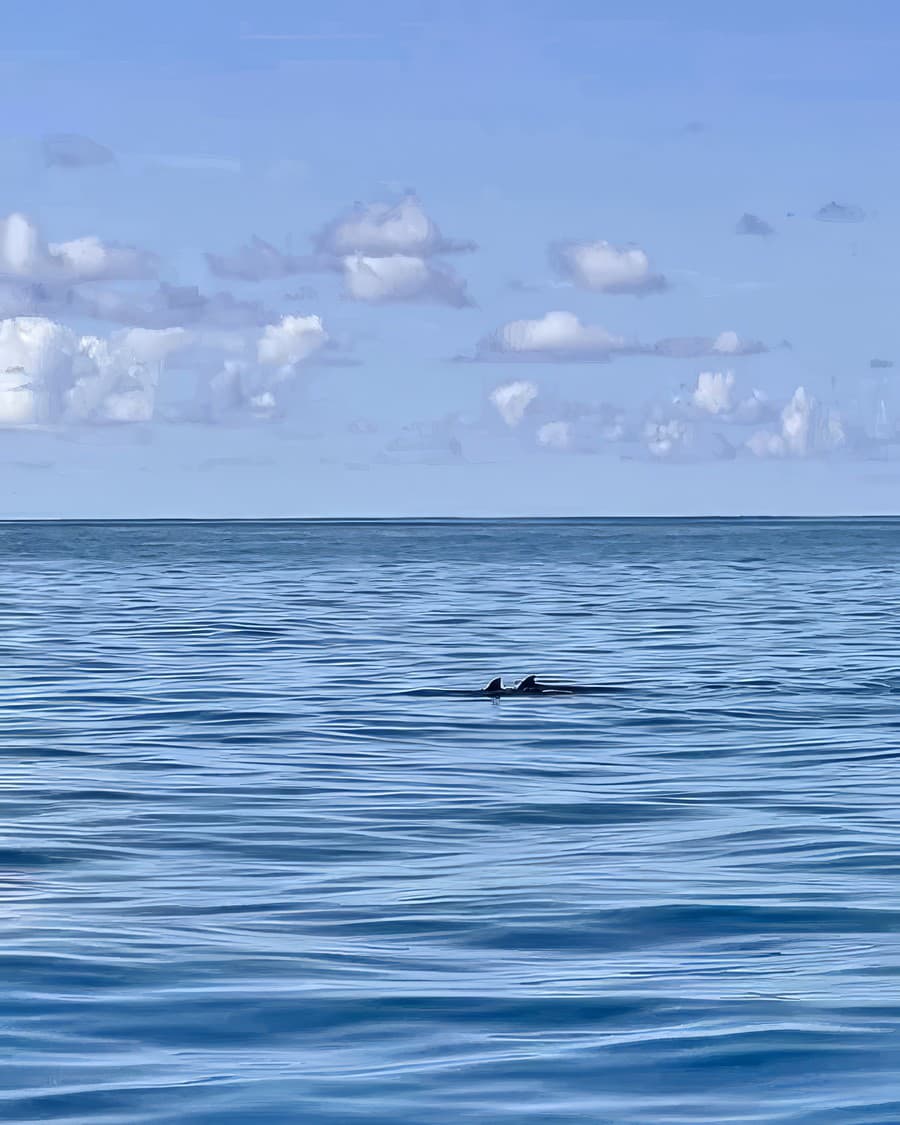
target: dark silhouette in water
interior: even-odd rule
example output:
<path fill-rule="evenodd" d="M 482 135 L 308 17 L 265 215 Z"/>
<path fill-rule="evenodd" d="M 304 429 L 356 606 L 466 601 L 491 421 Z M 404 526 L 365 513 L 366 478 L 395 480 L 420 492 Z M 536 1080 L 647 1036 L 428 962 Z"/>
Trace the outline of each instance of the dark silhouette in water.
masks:
<path fill-rule="evenodd" d="M 428 687 L 407 689 L 397 693 L 404 695 L 445 697 L 452 696 L 471 698 L 475 697 L 497 699 L 504 697 L 515 697 L 520 698 L 538 695 L 606 694 L 626 692 L 628 688 L 618 685 L 576 685 L 568 683 L 538 681 L 537 676 L 531 675 L 526 677 L 514 686 L 503 686 L 502 677 L 495 677 L 485 687 L 478 689 L 460 689 Z"/>
<path fill-rule="evenodd" d="M 533 674 L 522 679 L 515 687 L 503 688 L 501 677 L 495 677 L 483 690 L 484 694 L 495 696 L 506 695 L 537 694 L 571 694 L 581 689 L 573 685 L 540 683 Z"/>

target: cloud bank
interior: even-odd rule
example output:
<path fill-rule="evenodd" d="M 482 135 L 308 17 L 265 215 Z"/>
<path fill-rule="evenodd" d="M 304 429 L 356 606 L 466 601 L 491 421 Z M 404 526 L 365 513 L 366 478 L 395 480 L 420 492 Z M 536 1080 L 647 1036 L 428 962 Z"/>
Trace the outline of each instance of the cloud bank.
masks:
<path fill-rule="evenodd" d="M 701 372 L 687 394 L 669 402 L 653 402 L 626 410 L 613 404 L 568 402 L 549 397 L 533 382 L 523 380 L 500 384 L 490 393 L 490 400 L 505 425 L 530 435 L 536 447 L 546 452 L 588 454 L 607 452 L 628 459 L 647 459 L 675 464 L 753 458 L 819 458 L 849 449 L 864 439 L 858 433 L 851 441 L 845 421 L 836 409 L 820 405 L 801 385 L 782 403 L 771 402 L 760 390 L 740 394 L 733 372 Z M 767 422 L 776 423 L 760 430 L 753 428 Z"/>
<path fill-rule="evenodd" d="M 572 362 L 605 363 L 618 356 L 635 355 L 652 355 L 673 358 L 693 358 L 707 356 L 740 356 L 760 353 L 768 350 L 762 343 L 744 340 L 733 331 L 725 331 L 714 337 L 672 337 L 647 345 L 612 334 L 603 327 L 586 325 L 572 312 L 552 311 L 539 318 L 511 321 L 478 342 L 474 355 L 457 357 L 459 361 L 492 362 L 545 362 L 568 363 Z"/>

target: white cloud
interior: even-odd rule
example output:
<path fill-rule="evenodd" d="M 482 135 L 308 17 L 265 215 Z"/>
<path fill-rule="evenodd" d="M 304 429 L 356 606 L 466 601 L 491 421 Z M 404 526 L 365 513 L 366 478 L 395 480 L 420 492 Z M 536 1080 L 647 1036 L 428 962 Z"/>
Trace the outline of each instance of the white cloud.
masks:
<path fill-rule="evenodd" d="M 735 379 L 733 372 L 703 372 L 698 375 L 697 384 L 693 392 L 691 401 L 696 408 L 711 414 L 717 415 L 729 413 L 733 405 L 733 394 Z"/>
<path fill-rule="evenodd" d="M 327 343 L 328 335 L 319 316 L 288 316 L 283 317 L 280 323 L 266 326 L 259 339 L 257 346 L 257 360 L 262 365 L 275 367 L 288 374 L 295 366 L 308 358 Z"/>
<path fill-rule="evenodd" d="M 319 362 L 332 342 L 319 316 L 294 316 L 286 315 L 279 322 L 268 325 L 253 339 L 234 333 L 203 335 L 197 363 L 208 365 L 210 354 L 218 359 L 220 365 L 210 377 L 208 373 L 199 386 L 200 400 L 195 406 L 196 416 L 209 421 L 217 420 L 239 422 L 249 419 L 270 420 L 284 413 L 290 383 L 303 365 L 315 359 Z"/>
<path fill-rule="evenodd" d="M 605 241 L 583 243 L 573 242 L 558 244 L 551 248 L 551 260 L 561 276 L 583 289 L 610 294 L 628 294 L 639 295 L 663 291 L 667 286 L 666 278 L 652 270 L 648 256 L 642 249 L 635 247 L 616 247 Z"/>
<path fill-rule="evenodd" d="M 563 450 L 570 447 L 572 439 L 572 429 L 570 423 L 563 421 L 553 421 L 541 425 L 537 432 L 537 440 L 540 445 L 550 449 Z"/>
<path fill-rule="evenodd" d="M 435 223 L 427 215 L 417 197 L 411 192 L 394 205 L 383 203 L 357 204 L 348 212 L 327 224 L 314 240 L 316 247 L 320 252 L 343 257 L 359 255 L 371 258 L 398 255 L 416 258 L 423 258 L 438 254 L 475 250 L 475 243 L 445 238 Z"/>
<path fill-rule="evenodd" d="M 717 354 L 728 355 L 738 355 L 743 353 L 747 345 L 741 339 L 737 333 L 731 330 L 727 330 L 719 334 L 712 343 L 712 351 Z"/>
<path fill-rule="evenodd" d="M 465 282 L 448 268 L 430 262 L 420 257 L 399 254 L 383 257 L 365 256 L 358 254 L 343 258 L 345 293 L 353 300 L 372 302 L 396 302 L 431 300 L 457 307 L 465 307 L 472 303 L 466 292 Z"/>
<path fill-rule="evenodd" d="M 213 418 L 224 416 L 270 418 L 283 407 L 284 387 L 299 367 L 333 345 L 319 317 L 286 316 L 257 333 L 190 331 L 180 326 L 157 329 L 135 327 L 106 336 L 77 334 L 70 328 L 47 317 L 19 317 L 0 320 L 0 426 L 49 425 L 95 422 L 146 422 L 156 417 L 160 381 L 166 359 L 178 352 L 182 366 L 199 372 L 202 401 L 192 410 L 179 409 L 178 416 Z"/>
<path fill-rule="evenodd" d="M 137 421 L 152 418 L 161 365 L 166 356 L 186 345 L 189 335 L 181 329 L 153 332 L 140 329 L 119 333 L 107 340 L 92 336 L 79 336 L 69 328 L 43 317 L 20 317 L 0 321 L 0 425 L 13 426 L 85 421 Z"/>
<path fill-rule="evenodd" d="M 93 236 L 57 243 L 45 243 L 37 227 L 21 214 L 15 213 L 0 221 L 0 277 L 15 281 L 46 283 L 74 283 L 104 280 L 133 280 L 156 277 L 158 265 L 155 255 L 130 247 L 104 243 Z"/>
<path fill-rule="evenodd" d="M 847 439 L 843 421 L 838 412 L 821 405 L 800 385 L 782 411 L 780 428 L 776 431 L 759 431 L 748 439 L 747 446 L 757 457 L 808 457 L 832 452 L 846 445 Z"/>
<path fill-rule="evenodd" d="M 38 412 L 38 402 L 37 395 L 28 378 L 17 368 L 12 367 L 0 373 L 0 426 L 22 426 L 37 422 Z"/>
<path fill-rule="evenodd" d="M 490 399 L 500 414 L 506 425 L 514 428 L 521 422 L 529 405 L 537 398 L 538 390 L 534 383 L 525 381 L 517 381 L 501 385 L 491 392 Z"/>
<path fill-rule="evenodd" d="M 611 334 L 603 328 L 583 325 L 573 313 L 561 311 L 553 311 L 538 319 L 511 321 L 480 343 L 478 353 L 480 358 L 513 359 L 606 361 L 613 353 L 626 350 L 626 340 Z"/>
<path fill-rule="evenodd" d="M 162 365 L 167 356 L 186 347 L 190 341 L 190 335 L 182 328 L 159 330 L 136 328 L 114 334 L 109 340 L 88 336 L 82 337 L 78 342 L 78 353 L 73 367 L 74 383 L 64 392 L 65 419 L 71 421 L 147 422 L 153 418 Z"/>
<path fill-rule="evenodd" d="M 724 422 L 740 424 L 758 423 L 773 417 L 774 413 L 772 405 L 764 393 L 756 389 L 743 399 L 738 399 L 736 379 L 732 371 L 722 372 L 701 372 L 686 401 L 679 398 L 674 399 L 677 405 L 687 405 L 701 414 L 711 415 Z"/>

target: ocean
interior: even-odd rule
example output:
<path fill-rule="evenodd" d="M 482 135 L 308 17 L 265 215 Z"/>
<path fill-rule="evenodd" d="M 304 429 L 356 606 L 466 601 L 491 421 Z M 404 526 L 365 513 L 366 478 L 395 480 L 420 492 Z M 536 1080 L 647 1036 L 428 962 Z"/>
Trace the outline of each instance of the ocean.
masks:
<path fill-rule="evenodd" d="M 392 1125 L 690 1125 L 734 1123 L 897 1125 L 900 1114 L 900 521 L 554 520 L 549 521 L 0 523 L 0 1119 L 11 1122 Z M 574 695 L 488 699 L 476 691 L 499 673 L 509 681 L 534 673 L 611 690 Z"/>

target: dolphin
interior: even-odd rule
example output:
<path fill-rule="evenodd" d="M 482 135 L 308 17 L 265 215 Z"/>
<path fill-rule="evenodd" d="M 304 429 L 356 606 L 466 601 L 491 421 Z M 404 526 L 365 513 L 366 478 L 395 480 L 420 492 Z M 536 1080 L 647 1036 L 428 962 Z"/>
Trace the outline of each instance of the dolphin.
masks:
<path fill-rule="evenodd" d="M 579 691 L 576 686 L 561 684 L 548 684 L 539 682 L 533 674 L 522 679 L 515 687 L 503 687 L 501 677 L 496 677 L 482 690 L 484 694 L 492 696 L 532 694 L 569 694 Z"/>

